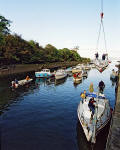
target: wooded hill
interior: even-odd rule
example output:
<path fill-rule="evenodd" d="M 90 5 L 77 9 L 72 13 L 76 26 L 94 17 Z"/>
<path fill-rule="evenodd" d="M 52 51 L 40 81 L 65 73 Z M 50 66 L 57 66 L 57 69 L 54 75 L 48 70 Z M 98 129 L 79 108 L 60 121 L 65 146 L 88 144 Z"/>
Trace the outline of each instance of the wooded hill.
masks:
<path fill-rule="evenodd" d="M 10 29 L 9 31 L 10 24 L 11 22 L 4 17 L 2 16 L 0 16 L 0 64 L 7 64 L 5 65 L 12 64 L 29 64 L 40 63 L 55 62 L 74 61 L 78 61 L 82 62 L 83 61 L 87 62 L 91 60 L 87 58 L 82 58 L 76 51 L 68 49 L 69 48 L 58 49 L 50 44 L 46 45 L 43 49 L 43 47 L 39 45 L 39 43 L 32 40 L 28 41 L 24 40 L 20 35 L 14 34 L 15 35 L 10 34 Z"/>

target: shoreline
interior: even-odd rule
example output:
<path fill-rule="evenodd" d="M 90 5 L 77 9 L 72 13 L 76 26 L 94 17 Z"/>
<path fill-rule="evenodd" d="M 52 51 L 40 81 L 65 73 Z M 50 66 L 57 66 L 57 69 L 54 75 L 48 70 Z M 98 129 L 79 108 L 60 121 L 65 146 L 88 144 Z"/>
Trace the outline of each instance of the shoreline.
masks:
<path fill-rule="evenodd" d="M 12 66 L 14 65 L 10 66 L 5 67 L 7 68 L 1 69 L 0 70 L 0 77 L 4 77 L 4 76 L 16 74 L 21 73 L 25 73 L 35 71 L 37 71 L 45 68 L 49 69 L 53 69 L 57 68 L 55 69 L 62 67 L 70 67 L 76 65 L 80 63 L 84 63 L 82 62 L 70 61 L 72 62 L 57 62 L 53 63 L 39 64 L 19 64 Z"/>

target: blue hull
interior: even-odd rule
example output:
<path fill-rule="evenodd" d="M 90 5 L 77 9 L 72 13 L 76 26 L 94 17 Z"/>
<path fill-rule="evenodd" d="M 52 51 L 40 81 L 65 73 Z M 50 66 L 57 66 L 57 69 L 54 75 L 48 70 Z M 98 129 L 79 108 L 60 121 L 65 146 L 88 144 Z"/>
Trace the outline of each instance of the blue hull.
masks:
<path fill-rule="evenodd" d="M 41 78 L 47 78 L 51 77 L 51 75 L 47 73 L 35 73 L 35 76 Z"/>

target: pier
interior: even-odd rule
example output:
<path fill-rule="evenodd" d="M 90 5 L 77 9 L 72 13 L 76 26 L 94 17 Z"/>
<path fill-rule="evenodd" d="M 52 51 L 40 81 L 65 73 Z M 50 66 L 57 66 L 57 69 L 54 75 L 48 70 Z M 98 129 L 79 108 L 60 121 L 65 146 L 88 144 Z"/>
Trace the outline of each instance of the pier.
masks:
<path fill-rule="evenodd" d="M 106 150 L 120 150 L 120 65 L 118 65 L 119 74 L 118 78 L 118 82 L 117 82 L 115 91 L 116 93 L 116 102 L 114 110 L 112 114 L 112 116 L 110 128 L 108 137 L 106 146 Z"/>

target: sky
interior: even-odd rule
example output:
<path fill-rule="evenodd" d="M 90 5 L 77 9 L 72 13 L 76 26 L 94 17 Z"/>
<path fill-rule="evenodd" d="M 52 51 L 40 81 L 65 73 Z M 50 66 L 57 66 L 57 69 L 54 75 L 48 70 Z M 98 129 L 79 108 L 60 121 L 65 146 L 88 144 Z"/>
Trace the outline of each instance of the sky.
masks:
<path fill-rule="evenodd" d="M 1 0 L 0 5 L 0 14 L 6 18 L 12 21 L 10 29 L 12 34 L 16 33 L 22 36 L 26 40 L 33 40 L 40 43 L 39 44 L 44 47 L 47 44 L 51 44 L 57 48 L 69 48 L 71 49 L 79 45 L 79 49 L 78 53 L 83 57 L 87 57 L 94 58 L 94 53 L 98 51 L 100 55 L 106 52 L 104 42 L 103 33 L 101 32 L 100 40 L 98 49 L 97 51 L 96 46 L 98 35 L 100 20 L 101 4 L 101 0 L 18 0 Z M 120 58 L 120 4 L 120 0 L 103 0 L 104 20 L 103 18 L 106 40 L 107 46 L 107 50 L 109 57 Z"/>

